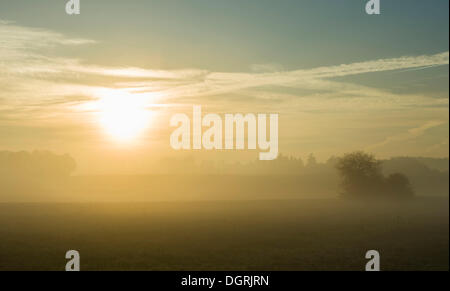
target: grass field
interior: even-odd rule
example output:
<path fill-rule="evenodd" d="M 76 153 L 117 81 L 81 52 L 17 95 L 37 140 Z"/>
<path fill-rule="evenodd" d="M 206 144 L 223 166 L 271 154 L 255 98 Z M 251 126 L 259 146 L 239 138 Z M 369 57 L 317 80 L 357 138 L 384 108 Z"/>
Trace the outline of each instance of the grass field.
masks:
<path fill-rule="evenodd" d="M 71 248 L 81 252 L 81 270 L 363 270 L 366 262 L 365 252 L 373 248 L 381 253 L 381 270 L 449 270 L 449 202 L 447 198 L 418 198 L 412 201 L 364 203 L 329 199 L 236 201 L 127 203 L 19 204 L 6 203 L 0 205 L 0 270 L 63 270 L 66 262 L 65 252 Z"/>

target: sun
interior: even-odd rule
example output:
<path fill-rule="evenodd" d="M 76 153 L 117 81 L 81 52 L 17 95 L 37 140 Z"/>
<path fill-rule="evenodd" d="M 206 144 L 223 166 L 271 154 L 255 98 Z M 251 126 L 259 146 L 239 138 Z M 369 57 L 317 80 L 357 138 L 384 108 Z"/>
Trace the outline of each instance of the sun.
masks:
<path fill-rule="evenodd" d="M 107 90 L 101 92 L 100 97 L 96 104 L 99 122 L 107 134 L 117 141 L 124 142 L 129 142 L 138 138 L 149 126 L 151 117 L 151 112 L 148 108 L 148 99 L 138 94 L 133 94 L 126 91 L 118 90 Z"/>

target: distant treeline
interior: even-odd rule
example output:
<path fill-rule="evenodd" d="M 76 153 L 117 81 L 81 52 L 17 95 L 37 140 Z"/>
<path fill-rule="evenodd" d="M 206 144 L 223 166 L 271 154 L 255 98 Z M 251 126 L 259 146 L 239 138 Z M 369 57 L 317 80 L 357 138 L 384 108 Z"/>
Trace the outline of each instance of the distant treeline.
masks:
<path fill-rule="evenodd" d="M 304 161 L 299 158 L 280 155 L 276 160 L 235 163 L 198 161 L 192 158 L 179 160 L 167 159 L 162 161 L 158 171 L 144 175 L 85 176 L 73 175 L 76 165 L 74 159 L 67 155 L 58 155 L 47 151 L 17 152 L 0 151 L 0 202 L 14 201 L 131 201 L 197 199 L 219 200 L 234 199 L 275 199 L 311 197 L 335 197 L 339 196 L 340 180 L 336 166 L 339 161 L 339 157 L 333 157 L 324 162 L 318 162 L 312 154 Z M 449 196 L 449 182 L 448 159 L 438 159 L 403 157 L 380 161 L 383 176 L 389 177 L 391 174 L 400 173 L 407 177 L 416 196 Z"/>
<path fill-rule="evenodd" d="M 67 154 L 62 155 L 58 155 L 48 151 L 36 151 L 30 152 L 22 151 L 18 152 L 0 151 L 0 176 L 4 178 L 19 177 L 34 177 L 38 178 L 49 177 L 67 177 L 75 170 L 76 166 L 75 160 Z"/>
<path fill-rule="evenodd" d="M 27 202 L 56 201 L 60 200 L 70 177 L 76 167 L 75 160 L 68 155 L 58 155 L 48 151 L 36 151 L 30 152 L 22 151 L 18 152 L 4 151 L 0 151 L 0 202 Z"/>
<path fill-rule="evenodd" d="M 163 159 L 159 168 L 164 174 L 172 174 L 181 175 L 185 174 L 208 175 L 286 175 L 314 177 L 316 181 L 323 181 L 321 183 L 335 184 L 338 179 L 338 174 L 336 170 L 336 165 L 340 158 L 334 156 L 323 162 L 318 162 L 312 153 L 304 160 L 297 157 L 287 156 L 280 154 L 278 158 L 272 161 L 262 161 L 256 160 L 251 162 L 233 163 L 206 161 L 197 161 L 193 158 L 179 159 Z M 402 173 L 409 179 L 416 194 L 422 196 L 448 196 L 449 192 L 449 158 L 407 157 L 395 157 L 380 161 L 383 174 L 387 176 L 397 173 Z"/>
<path fill-rule="evenodd" d="M 161 161 L 161 168 L 164 174 L 181 174 L 185 173 L 206 174 L 242 174 L 257 175 L 261 174 L 265 175 L 282 174 L 293 175 L 317 173 L 325 173 L 336 172 L 335 168 L 338 161 L 338 157 L 333 156 L 324 162 L 318 162 L 312 153 L 305 161 L 299 157 L 287 156 L 280 154 L 277 159 L 270 161 L 262 161 L 256 160 L 251 162 L 237 163 L 233 163 L 206 161 L 197 161 L 191 157 L 183 159 L 165 159 Z M 382 166 L 385 174 L 389 174 L 399 172 L 409 175 L 423 175 L 427 176 L 439 174 L 444 174 L 449 172 L 449 158 L 403 157 L 395 157 L 387 160 L 381 160 Z"/>

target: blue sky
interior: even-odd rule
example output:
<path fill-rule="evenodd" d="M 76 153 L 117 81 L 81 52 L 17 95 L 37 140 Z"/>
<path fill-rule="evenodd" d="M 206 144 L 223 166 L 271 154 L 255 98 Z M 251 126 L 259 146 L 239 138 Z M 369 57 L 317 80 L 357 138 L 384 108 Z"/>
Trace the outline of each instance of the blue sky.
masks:
<path fill-rule="evenodd" d="M 382 14 L 378 16 L 369 16 L 364 13 L 365 0 L 342 0 L 338 1 L 320 0 L 284 0 L 280 1 L 260 0 L 229 0 L 225 1 L 191 0 L 128 1 L 114 0 L 81 1 L 82 11 L 81 16 L 69 17 L 64 13 L 64 0 L 44 0 L 34 1 L 20 0 L 8 1 L 2 0 L 0 6 L 0 17 L 28 26 L 41 27 L 64 32 L 72 36 L 100 40 L 101 44 L 89 53 L 91 58 L 102 59 L 110 65 L 112 56 L 116 56 L 116 62 L 134 63 L 138 65 L 155 63 L 162 68 L 197 67 L 220 71 L 248 70 L 252 64 L 265 63 L 278 63 L 289 69 L 293 69 L 352 62 L 370 59 L 396 57 L 400 55 L 414 55 L 438 53 L 448 49 L 448 0 L 433 0 L 429 1 L 409 0 L 381 1 Z M 124 49 L 130 50 L 141 57 L 139 61 L 121 54 Z"/>

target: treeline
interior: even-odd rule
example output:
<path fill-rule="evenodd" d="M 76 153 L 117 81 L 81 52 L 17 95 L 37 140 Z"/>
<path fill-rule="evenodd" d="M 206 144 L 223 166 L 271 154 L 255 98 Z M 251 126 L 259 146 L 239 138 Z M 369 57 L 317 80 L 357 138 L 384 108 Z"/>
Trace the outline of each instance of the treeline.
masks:
<path fill-rule="evenodd" d="M 320 173 L 324 174 L 327 173 L 335 172 L 335 165 L 337 161 L 337 157 L 332 157 L 323 163 L 319 163 L 313 154 L 310 154 L 304 162 L 302 158 L 280 154 L 276 159 L 269 161 L 262 161 L 258 160 L 245 162 L 208 161 L 199 161 L 190 156 L 183 159 L 168 158 L 161 160 L 159 168 L 162 174 L 208 174 L 241 175 L 294 175 Z"/>
<path fill-rule="evenodd" d="M 336 167 L 339 157 L 333 156 L 323 162 L 318 162 L 312 153 L 305 159 L 298 157 L 284 155 L 280 154 L 277 159 L 270 161 L 261 161 L 257 160 L 248 162 L 238 162 L 228 163 L 224 161 L 200 161 L 196 160 L 192 157 L 188 157 L 183 159 L 162 159 L 159 168 L 163 174 L 184 174 L 188 173 L 197 174 L 219 174 L 260 175 L 293 175 L 312 174 L 316 173 L 327 174 L 336 173 Z M 400 172 L 410 176 L 425 176 L 448 175 L 448 168 L 449 158 L 404 157 L 395 157 L 390 159 L 380 160 L 385 175 Z"/>
<path fill-rule="evenodd" d="M 30 152 L 22 151 L 18 152 L 4 151 L 0 151 L 0 202 L 29 202 L 56 201 L 60 200 L 61 194 L 65 191 L 65 186 L 69 180 L 70 176 L 74 171 L 76 167 L 75 160 L 67 154 L 62 155 L 58 155 L 48 151 L 36 151 Z"/>
<path fill-rule="evenodd" d="M 166 159 L 162 160 L 158 169 L 162 174 L 184 175 L 186 174 L 193 175 L 263 175 L 278 176 L 276 175 L 303 176 L 305 179 L 317 181 L 322 184 L 337 185 L 339 177 L 336 167 L 340 157 L 333 156 L 324 162 L 319 162 L 312 153 L 305 159 L 280 154 L 277 159 L 270 161 L 261 161 L 257 160 L 249 162 L 239 162 L 229 163 L 222 161 L 199 161 L 191 157 L 183 159 Z M 391 178 L 387 182 L 395 184 L 401 184 L 402 177 L 393 174 L 399 173 L 403 174 L 409 181 L 416 194 L 420 196 L 448 196 L 449 190 L 449 158 L 405 157 L 394 157 L 389 159 L 379 160 L 382 175 Z"/>
<path fill-rule="evenodd" d="M 222 174 L 229 175 L 299 175 L 308 174 L 337 175 L 336 168 L 339 158 L 334 156 L 323 162 L 318 162 L 312 153 L 304 160 L 298 157 L 288 156 L 280 154 L 277 159 L 270 161 L 256 161 L 228 163 L 224 161 L 198 161 L 191 157 L 183 159 L 163 159 L 160 163 L 159 171 L 152 174 L 213 174 L 218 175 Z M 7 176 L 66 177 L 74 173 L 76 166 L 75 160 L 68 154 L 60 155 L 47 151 L 20 152 L 0 151 L 0 176 Z M 418 157 L 397 157 L 386 160 L 380 160 L 384 174 L 388 175 L 399 172 L 411 177 L 421 176 L 430 178 L 439 176 L 448 178 L 448 158 L 442 158 L 438 159 Z"/>
<path fill-rule="evenodd" d="M 342 179 L 337 168 L 341 157 L 333 157 L 321 163 L 311 154 L 304 160 L 300 158 L 281 155 L 273 161 L 258 161 L 236 163 L 200 161 L 193 158 L 183 159 L 164 159 L 159 167 L 154 167 L 159 171 L 143 175 L 129 176 L 121 175 L 100 177 L 96 176 L 73 176 L 76 166 L 74 159 L 68 155 L 59 155 L 48 151 L 18 152 L 0 151 L 0 201 L 63 201 L 69 199 L 119 200 L 134 199 L 143 201 L 151 199 L 165 200 L 186 198 L 199 199 L 228 199 L 235 196 L 240 199 L 314 197 L 333 197 L 339 196 Z M 348 193 L 361 193 L 368 194 L 371 190 L 375 193 L 406 193 L 405 189 L 410 186 L 416 196 L 449 196 L 449 182 L 448 159 L 436 159 L 403 157 L 377 161 L 381 173 L 377 170 L 377 175 L 361 176 L 359 171 L 355 171 L 355 179 L 348 180 L 345 189 Z"/>
<path fill-rule="evenodd" d="M 29 177 L 41 178 L 50 177 L 48 178 L 66 177 L 73 173 L 76 167 L 75 159 L 66 154 L 62 155 L 58 155 L 48 151 L 36 151 L 30 152 L 22 151 L 18 152 L 4 151 L 0 151 L 0 177 L 4 178 L 23 177 L 31 178 Z"/>

